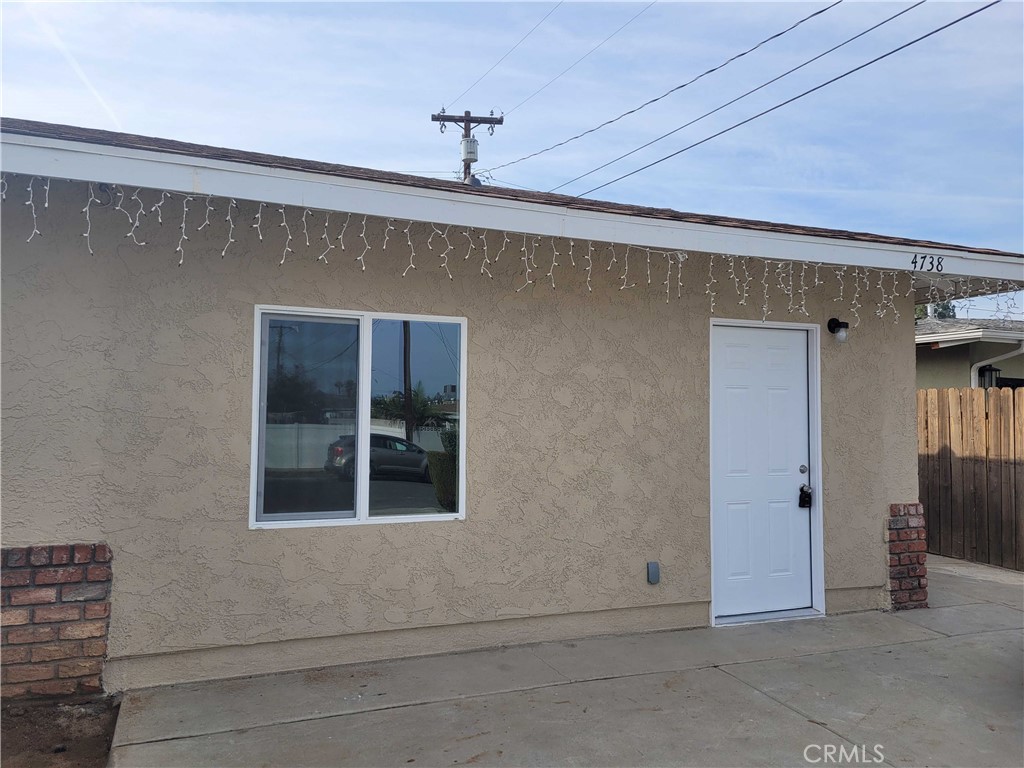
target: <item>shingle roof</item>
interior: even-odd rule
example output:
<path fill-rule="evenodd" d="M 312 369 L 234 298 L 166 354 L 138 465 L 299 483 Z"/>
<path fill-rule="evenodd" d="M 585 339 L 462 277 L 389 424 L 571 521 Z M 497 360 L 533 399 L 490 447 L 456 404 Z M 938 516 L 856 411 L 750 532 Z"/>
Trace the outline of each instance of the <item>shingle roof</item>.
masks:
<path fill-rule="evenodd" d="M 311 172 L 332 176 L 445 191 L 472 196 L 488 196 L 511 200 L 573 209 L 741 229 L 884 244 L 910 248 L 937 248 L 981 254 L 1024 258 L 1024 254 L 991 249 L 875 234 L 676 211 L 671 209 L 646 207 L 553 194 L 488 186 L 474 187 L 453 181 L 440 180 L 357 167 L 196 144 L 145 136 L 11 118 L 0 118 L 0 130 L 6 133 L 44 138 L 174 154 L 190 157 L 234 162 L 267 167 Z"/>
<path fill-rule="evenodd" d="M 932 318 L 923 318 L 915 322 L 915 335 L 920 336 L 933 334 L 993 330 L 1014 332 L 1019 333 L 1024 339 L 1024 321 L 1005 319 L 985 319 L 951 318 L 942 319 Z"/>

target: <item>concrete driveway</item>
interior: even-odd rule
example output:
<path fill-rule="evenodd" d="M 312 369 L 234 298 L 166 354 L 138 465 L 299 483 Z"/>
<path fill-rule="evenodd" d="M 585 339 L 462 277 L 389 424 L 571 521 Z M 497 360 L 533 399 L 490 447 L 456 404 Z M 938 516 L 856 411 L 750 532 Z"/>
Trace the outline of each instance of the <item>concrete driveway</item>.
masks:
<path fill-rule="evenodd" d="M 1021 766 L 1024 753 L 1022 641 L 1024 586 L 1023 574 L 934 557 L 929 562 L 930 609 L 889 614 L 876 612 L 737 627 L 596 638 L 133 691 L 124 696 L 111 759 L 113 766 L 448 766 L 456 765 L 661 766 L 888 765 Z"/>

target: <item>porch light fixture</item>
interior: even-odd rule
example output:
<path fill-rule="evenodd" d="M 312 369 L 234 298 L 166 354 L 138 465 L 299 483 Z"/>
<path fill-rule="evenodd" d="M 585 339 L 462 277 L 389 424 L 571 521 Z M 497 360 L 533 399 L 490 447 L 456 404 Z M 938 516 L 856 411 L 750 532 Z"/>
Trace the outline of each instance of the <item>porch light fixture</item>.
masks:
<path fill-rule="evenodd" d="M 837 341 L 844 344 L 848 339 L 848 335 L 849 323 L 841 321 L 836 318 L 830 318 L 827 323 L 827 328 L 830 333 L 834 335 Z"/>

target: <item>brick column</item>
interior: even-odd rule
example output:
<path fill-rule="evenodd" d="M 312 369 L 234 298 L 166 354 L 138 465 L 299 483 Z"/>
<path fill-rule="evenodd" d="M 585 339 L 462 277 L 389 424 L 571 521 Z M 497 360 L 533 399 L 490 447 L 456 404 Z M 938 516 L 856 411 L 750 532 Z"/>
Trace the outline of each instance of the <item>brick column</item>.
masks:
<path fill-rule="evenodd" d="M 924 511 L 921 503 L 891 504 L 888 522 L 889 567 L 891 602 L 893 610 L 927 608 L 927 544 Z"/>
<path fill-rule="evenodd" d="M 3 699 L 63 696 L 100 693 L 110 609 L 111 549 L 105 544 L 74 544 L 0 549 L 2 636 L 0 640 L 0 657 L 2 661 L 2 685 L 0 689 Z"/>

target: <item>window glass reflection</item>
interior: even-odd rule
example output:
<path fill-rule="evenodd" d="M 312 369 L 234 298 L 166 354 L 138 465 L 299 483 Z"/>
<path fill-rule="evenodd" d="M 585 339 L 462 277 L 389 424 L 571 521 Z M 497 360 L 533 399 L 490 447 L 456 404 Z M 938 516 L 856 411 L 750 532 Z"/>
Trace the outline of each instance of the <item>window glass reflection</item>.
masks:
<path fill-rule="evenodd" d="M 264 315 L 262 334 L 262 427 L 261 442 L 262 472 L 260 486 L 261 514 L 294 514 L 304 516 L 355 517 L 355 437 L 357 430 L 358 386 L 358 320 Z"/>
<path fill-rule="evenodd" d="M 369 515 L 447 514 L 458 511 L 458 460 L 459 430 L 461 328 L 455 323 L 392 320 L 373 320 L 372 336 L 370 477 L 369 482 Z"/>

